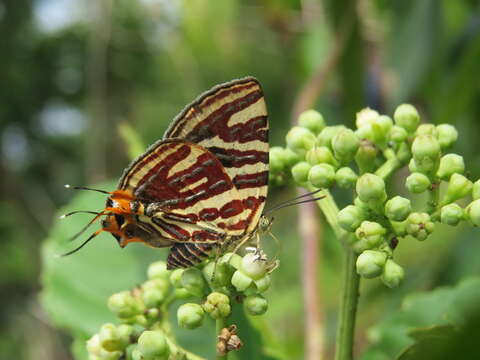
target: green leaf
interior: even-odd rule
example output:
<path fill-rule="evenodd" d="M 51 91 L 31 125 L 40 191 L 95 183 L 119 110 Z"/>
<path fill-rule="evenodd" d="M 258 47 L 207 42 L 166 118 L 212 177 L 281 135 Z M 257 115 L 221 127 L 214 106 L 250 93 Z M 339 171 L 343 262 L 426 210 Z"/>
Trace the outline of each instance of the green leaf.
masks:
<path fill-rule="evenodd" d="M 362 355 L 361 359 L 366 360 L 375 358 L 372 354 L 382 354 L 392 359 L 401 352 L 401 360 L 421 359 L 422 357 L 409 357 L 418 354 L 424 354 L 424 349 L 440 348 L 441 339 L 446 339 L 448 334 L 452 334 L 453 328 L 466 329 L 470 324 L 470 319 L 475 318 L 477 313 L 480 313 L 480 277 L 475 277 L 464 280 L 454 287 L 444 287 L 428 292 L 423 292 L 410 295 L 405 298 L 400 310 L 390 315 L 369 330 L 368 336 L 373 345 Z M 453 347 L 450 335 L 449 346 Z M 435 356 L 423 358 L 436 359 Z"/>
<path fill-rule="evenodd" d="M 456 334 L 454 327 L 450 325 L 441 325 L 427 328 L 411 330 L 409 334 L 412 338 L 416 340 L 416 343 L 406 349 L 398 358 L 398 360 L 409 360 L 432 359 L 437 359 L 445 353 L 451 345 L 451 340 Z"/>

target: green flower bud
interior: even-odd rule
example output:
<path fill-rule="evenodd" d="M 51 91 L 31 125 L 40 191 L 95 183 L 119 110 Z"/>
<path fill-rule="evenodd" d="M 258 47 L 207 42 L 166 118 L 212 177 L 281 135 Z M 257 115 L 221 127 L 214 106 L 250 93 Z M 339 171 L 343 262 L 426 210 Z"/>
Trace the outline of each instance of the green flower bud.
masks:
<path fill-rule="evenodd" d="M 395 125 L 391 128 L 390 133 L 390 140 L 396 143 L 401 143 L 407 140 L 408 136 L 408 134 L 406 130 L 404 128 L 397 125 Z"/>
<path fill-rule="evenodd" d="M 161 305 L 165 299 L 166 295 L 167 294 L 157 289 L 147 289 L 142 292 L 142 299 L 144 303 L 147 308 L 153 308 L 157 307 Z"/>
<path fill-rule="evenodd" d="M 332 139 L 332 147 L 336 158 L 340 160 L 343 164 L 349 163 L 354 157 L 359 147 L 359 140 L 353 131 L 346 128 L 339 131 Z"/>
<path fill-rule="evenodd" d="M 208 263 L 202 270 L 205 278 L 207 281 L 212 282 L 215 287 L 219 287 L 226 286 L 229 284 L 234 271 L 231 265 L 227 264 L 228 259 L 224 260 L 226 258 L 224 257 L 217 262 L 212 261 Z"/>
<path fill-rule="evenodd" d="M 409 162 L 408 167 L 411 173 L 415 173 L 419 172 L 418 166 L 416 164 L 414 159 L 412 157 Z"/>
<path fill-rule="evenodd" d="M 358 175 L 349 167 L 341 167 L 335 174 L 335 180 L 338 186 L 342 188 L 354 188 L 356 183 L 358 179 Z"/>
<path fill-rule="evenodd" d="M 244 307 L 248 314 L 255 316 L 264 314 L 267 311 L 268 307 L 268 303 L 266 299 L 262 296 L 260 295 L 254 295 L 252 296 L 247 296 L 244 300 L 243 305 L 244 303 Z"/>
<path fill-rule="evenodd" d="M 233 267 L 233 268 L 238 270 L 240 268 L 242 260 L 242 257 L 239 255 L 238 254 L 229 252 L 222 256 L 221 261 L 226 263 Z"/>
<path fill-rule="evenodd" d="M 389 116 L 385 115 L 380 115 L 377 119 L 376 124 L 380 129 L 383 134 L 384 137 L 387 137 L 394 125 L 393 126 L 393 121 Z"/>
<path fill-rule="evenodd" d="M 273 147 L 271 147 L 269 151 L 269 161 L 270 171 L 273 173 L 278 173 L 285 169 L 286 162 L 285 149 L 281 147 L 277 146 Z"/>
<path fill-rule="evenodd" d="M 437 135 L 437 130 L 435 125 L 431 124 L 421 124 L 417 129 L 415 133 L 416 136 L 425 135 L 430 135 L 436 137 Z"/>
<path fill-rule="evenodd" d="M 367 140 L 373 143 L 375 143 L 375 135 L 372 124 L 367 124 L 356 130 L 355 135 L 356 133 L 357 138 L 363 140 Z"/>
<path fill-rule="evenodd" d="M 411 213 L 407 219 L 406 229 L 408 234 L 417 239 L 421 241 L 425 240 L 433 231 L 435 226 L 431 220 L 429 214 L 425 213 L 420 213 L 414 212 L 416 213 Z"/>
<path fill-rule="evenodd" d="M 137 349 L 143 356 L 145 360 L 167 360 L 170 354 L 170 349 L 164 334 L 162 330 L 147 330 L 142 333 L 138 339 L 138 345 Z"/>
<path fill-rule="evenodd" d="M 470 193 L 471 193 L 473 186 L 472 182 L 462 175 L 454 173 L 450 178 L 448 185 L 447 190 L 441 203 L 444 205 L 451 203 L 459 199 L 464 197 Z"/>
<path fill-rule="evenodd" d="M 139 348 L 136 348 L 132 350 L 131 355 L 132 360 L 144 360 L 143 357 L 142 353 L 137 349 Z M 95 359 L 88 359 L 91 360 L 97 360 Z"/>
<path fill-rule="evenodd" d="M 283 157 L 284 155 L 285 166 L 290 167 L 294 166 L 297 163 L 302 160 L 301 156 L 290 148 L 285 148 L 284 150 Z"/>
<path fill-rule="evenodd" d="M 385 205 L 385 215 L 391 220 L 399 222 L 404 221 L 408 216 L 411 212 L 411 203 L 409 199 L 399 196 L 395 196 L 395 197 L 387 201 Z"/>
<path fill-rule="evenodd" d="M 364 219 L 364 214 L 362 210 L 358 207 L 353 205 L 349 205 L 338 212 L 338 224 L 345 230 L 349 232 L 354 232 L 360 225 Z"/>
<path fill-rule="evenodd" d="M 374 250 L 366 250 L 359 255 L 356 262 L 356 267 L 357 273 L 361 276 L 365 278 L 374 278 L 380 276 L 383 272 L 384 267 L 387 259 L 387 255 L 383 252 Z"/>
<path fill-rule="evenodd" d="M 257 280 L 254 280 L 255 288 L 255 293 L 262 293 L 266 291 L 270 287 L 271 283 L 271 279 L 269 275 L 265 275 L 265 276 Z"/>
<path fill-rule="evenodd" d="M 333 155 L 329 148 L 324 146 L 316 147 L 309 150 L 306 154 L 305 158 L 308 163 L 312 165 L 320 164 L 325 163 L 332 165 L 336 167 L 338 166 L 338 162 Z"/>
<path fill-rule="evenodd" d="M 368 141 L 361 141 L 359 148 L 355 156 L 355 160 L 359 168 L 361 173 L 365 173 L 372 172 L 375 168 L 375 161 L 378 151 L 375 145 Z"/>
<path fill-rule="evenodd" d="M 308 175 L 311 168 L 311 165 L 307 162 L 303 161 L 296 164 L 292 167 L 291 171 L 294 181 L 298 184 L 302 184 L 308 181 Z"/>
<path fill-rule="evenodd" d="M 356 113 L 356 125 L 358 129 L 359 129 L 372 124 L 375 123 L 379 116 L 380 116 L 378 112 L 368 107 L 367 107 Z"/>
<path fill-rule="evenodd" d="M 153 290 L 157 290 L 165 294 L 169 292 L 168 291 L 170 287 L 170 282 L 168 279 L 156 278 L 155 279 L 149 280 L 142 284 L 142 290 L 148 290 L 152 289 Z"/>
<path fill-rule="evenodd" d="M 465 216 L 468 221 L 474 226 L 480 226 L 480 199 L 477 199 L 470 203 L 465 210 Z"/>
<path fill-rule="evenodd" d="M 430 135 L 421 135 L 416 137 L 412 145 L 412 154 L 416 165 L 420 172 L 429 173 L 435 170 L 438 164 L 440 153 L 440 146 L 436 138 Z"/>
<path fill-rule="evenodd" d="M 474 184 L 473 182 L 472 191 L 472 197 L 475 201 L 476 200 L 480 198 L 480 180 L 477 180 Z"/>
<path fill-rule="evenodd" d="M 355 234 L 358 241 L 354 245 L 354 249 L 359 252 L 360 252 L 374 248 L 380 245 L 384 240 L 386 232 L 386 229 L 378 223 L 374 222 L 367 221 L 363 221 L 360 226 L 356 229 Z"/>
<path fill-rule="evenodd" d="M 387 197 L 385 189 L 385 184 L 384 180 L 380 177 L 373 174 L 367 173 L 359 177 L 356 186 L 356 191 L 360 200 L 370 205 L 372 203 L 384 203 Z"/>
<path fill-rule="evenodd" d="M 170 275 L 170 281 L 172 285 L 176 288 L 180 288 L 183 287 L 181 280 L 184 269 L 176 269 L 172 271 Z"/>
<path fill-rule="evenodd" d="M 91 355 L 89 356 L 89 360 L 118 360 L 121 358 L 122 354 L 122 352 L 120 351 L 116 351 L 110 352 L 104 349 L 101 349 L 100 354 L 101 355 Z"/>
<path fill-rule="evenodd" d="M 407 235 L 407 230 L 406 228 L 407 222 L 405 221 L 402 222 L 390 221 L 394 234 L 399 237 L 403 237 Z"/>
<path fill-rule="evenodd" d="M 439 142 L 442 149 L 446 149 L 453 145 L 457 140 L 458 136 L 458 133 L 455 127 L 449 124 L 442 124 L 437 126 L 437 137 Z"/>
<path fill-rule="evenodd" d="M 245 275 L 249 277 L 254 280 L 257 280 L 263 277 L 267 274 L 267 262 L 259 258 L 256 254 L 252 253 L 248 253 L 243 257 L 241 265 L 239 270 Z"/>
<path fill-rule="evenodd" d="M 87 339 L 86 345 L 87 351 L 90 355 L 94 355 L 99 356 L 102 349 L 102 347 L 100 341 L 99 334 L 94 334 L 88 341 Z"/>
<path fill-rule="evenodd" d="M 320 188 L 327 188 L 331 187 L 334 183 L 335 179 L 335 170 L 332 165 L 326 164 L 320 164 L 313 166 L 310 170 L 308 177 L 308 181 L 314 186 Z"/>
<path fill-rule="evenodd" d="M 354 205 L 358 207 L 361 211 L 365 213 L 365 217 L 368 217 L 371 210 L 367 203 L 363 202 L 358 196 L 354 198 Z"/>
<path fill-rule="evenodd" d="M 159 261 L 152 263 L 148 268 L 147 274 L 149 279 L 161 279 L 168 280 L 170 276 L 170 271 L 166 269 L 166 263 L 163 261 Z"/>
<path fill-rule="evenodd" d="M 190 298 L 193 296 L 190 292 L 183 288 L 175 288 L 174 290 L 174 294 L 175 298 L 180 299 L 185 299 Z"/>
<path fill-rule="evenodd" d="M 178 326 L 189 329 L 193 329 L 198 327 L 202 324 L 204 316 L 204 312 L 201 306 L 197 304 L 193 303 L 188 303 L 181 305 L 178 309 L 177 314 Z"/>
<path fill-rule="evenodd" d="M 145 308 L 142 302 L 139 298 L 133 296 L 130 291 L 124 291 L 112 295 L 108 300 L 108 307 L 114 314 L 120 318 L 130 318 L 142 314 Z"/>
<path fill-rule="evenodd" d="M 371 119 L 356 131 L 357 135 L 360 139 L 366 139 L 372 142 L 381 148 L 385 148 L 387 144 L 388 138 L 389 133 L 393 125 L 393 123 L 390 117 L 383 115 L 379 117 L 377 112 L 377 117 Z"/>
<path fill-rule="evenodd" d="M 412 193 L 421 193 L 425 191 L 431 187 L 431 183 L 428 177 L 422 173 L 416 172 L 409 175 L 406 180 L 406 186 L 408 190 Z"/>
<path fill-rule="evenodd" d="M 246 275 L 238 269 L 233 275 L 231 281 L 232 285 L 239 291 L 243 291 L 250 287 L 250 286 L 253 282 L 253 279 Z"/>
<path fill-rule="evenodd" d="M 453 173 L 463 174 L 465 167 L 464 160 L 462 156 L 455 154 L 445 154 L 440 160 L 439 169 L 438 167 L 437 176 L 443 180 L 448 180 Z"/>
<path fill-rule="evenodd" d="M 398 106 L 394 114 L 394 120 L 397 125 L 405 129 L 409 133 L 414 133 L 418 126 L 420 122 L 420 118 L 416 108 L 409 104 L 403 104 Z"/>
<path fill-rule="evenodd" d="M 447 224 L 452 226 L 456 226 L 463 218 L 464 216 L 464 212 L 462 208 L 457 204 L 456 203 L 452 203 L 444 206 L 441 209 L 441 214 L 440 218 L 442 223 Z"/>
<path fill-rule="evenodd" d="M 228 296 L 218 292 L 213 292 L 208 295 L 206 301 L 203 305 L 203 310 L 207 313 L 214 319 L 224 318 L 230 315 L 231 309 L 230 302 Z"/>
<path fill-rule="evenodd" d="M 328 126 L 323 129 L 317 137 L 317 145 L 329 147 L 331 150 L 332 148 L 332 140 L 336 134 L 340 131 L 344 129 L 346 129 L 346 127 L 342 125 L 338 125 L 336 126 Z"/>
<path fill-rule="evenodd" d="M 307 110 L 301 113 L 298 119 L 298 122 L 300 126 L 308 129 L 315 134 L 319 133 L 324 129 L 326 125 L 325 121 L 323 117 L 320 113 L 315 110 L 311 109 L 312 110 Z"/>
<path fill-rule="evenodd" d="M 314 146 L 316 142 L 316 138 L 313 132 L 305 128 L 296 126 L 290 129 L 286 136 L 286 140 L 287 146 L 293 150 L 299 152 L 306 151 L 310 149 Z"/>
<path fill-rule="evenodd" d="M 123 351 L 129 344 L 130 340 L 130 336 L 133 330 L 133 328 L 129 325 L 121 325 L 118 329 L 114 324 L 108 323 L 102 326 L 99 332 L 99 339 L 101 347 L 110 352 L 117 351 Z"/>
<path fill-rule="evenodd" d="M 392 260 L 388 259 L 385 264 L 383 273 L 381 278 L 384 284 L 390 288 L 394 288 L 400 285 L 404 278 L 404 272 L 403 268 Z"/>
<path fill-rule="evenodd" d="M 205 281 L 200 270 L 196 268 L 187 268 L 182 274 L 181 279 L 182 287 L 192 294 L 199 297 L 203 296 L 205 289 Z"/>

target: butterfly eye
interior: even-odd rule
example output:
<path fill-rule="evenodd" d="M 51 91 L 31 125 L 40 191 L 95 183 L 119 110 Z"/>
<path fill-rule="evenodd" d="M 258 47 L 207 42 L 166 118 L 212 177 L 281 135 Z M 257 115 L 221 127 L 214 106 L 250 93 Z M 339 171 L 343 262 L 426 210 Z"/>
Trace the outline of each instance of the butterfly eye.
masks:
<path fill-rule="evenodd" d="M 125 218 L 123 216 L 115 214 L 114 216 L 119 228 L 124 224 L 125 220 Z"/>

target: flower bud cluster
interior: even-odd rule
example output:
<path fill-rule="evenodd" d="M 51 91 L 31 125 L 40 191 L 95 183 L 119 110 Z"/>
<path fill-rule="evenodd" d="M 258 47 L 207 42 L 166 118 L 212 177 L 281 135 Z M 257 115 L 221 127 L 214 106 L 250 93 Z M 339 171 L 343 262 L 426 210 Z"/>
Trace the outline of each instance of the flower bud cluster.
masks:
<path fill-rule="evenodd" d="M 173 355 L 182 357 L 182 350 L 170 340 L 163 329 L 169 306 L 176 300 L 190 300 L 177 308 L 177 320 L 179 326 L 188 329 L 194 329 L 200 326 L 209 318 L 216 320 L 229 318 L 235 302 L 240 302 L 249 315 L 263 315 L 268 307 L 267 301 L 262 295 L 270 285 L 270 274 L 275 265 L 267 261 L 266 257 L 260 250 L 254 253 L 248 252 L 244 257 L 229 252 L 217 260 L 208 260 L 196 267 L 167 271 L 165 262 L 159 260 L 148 267 L 148 280 L 131 291 L 123 291 L 112 295 L 108 300 L 108 307 L 118 318 L 120 325 L 108 323 L 103 325 L 98 333 L 88 340 L 87 345 L 90 360 L 116 360 L 125 358 L 128 345 L 136 344 L 131 354 L 132 359 L 155 360 L 169 359 Z M 227 340 L 224 351 L 228 351 L 236 349 Z"/>
<path fill-rule="evenodd" d="M 361 110 L 356 117 L 356 130 L 349 129 L 342 125 L 328 126 L 323 116 L 312 109 L 300 115 L 298 124 L 289 131 L 286 138 L 286 148 L 278 147 L 271 148 L 271 176 L 273 183 L 284 183 L 290 180 L 309 189 L 338 187 L 353 190 L 354 202 L 340 210 L 337 215 L 337 225 L 349 235 L 349 243 L 358 254 L 357 273 L 366 278 L 380 277 L 388 287 L 398 286 L 404 275 L 403 269 L 393 261 L 393 252 L 401 238 L 410 237 L 423 241 L 433 232 L 437 222 L 454 226 L 464 220 L 475 226 L 480 226 L 480 180 L 473 184 L 465 175 L 465 164 L 462 156 L 448 152 L 458 138 L 457 130 L 450 124 L 435 125 L 422 123 L 418 112 L 410 103 L 397 106 L 392 118 L 369 108 Z M 405 188 L 412 194 L 427 193 L 428 203 L 413 207 L 410 199 L 400 196 L 389 196 L 385 181 L 406 164 L 411 172 L 405 179 Z M 455 202 L 471 194 L 473 202 L 464 208 Z"/>

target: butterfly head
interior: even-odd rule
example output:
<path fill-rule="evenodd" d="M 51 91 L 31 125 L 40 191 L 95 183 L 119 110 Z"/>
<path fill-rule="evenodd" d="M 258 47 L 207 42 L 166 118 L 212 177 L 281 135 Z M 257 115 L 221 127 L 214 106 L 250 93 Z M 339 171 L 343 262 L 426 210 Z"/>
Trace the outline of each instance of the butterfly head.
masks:
<path fill-rule="evenodd" d="M 108 232 L 112 234 L 122 248 L 132 242 L 144 242 L 151 237 L 150 233 L 141 227 L 137 220 L 139 214 L 143 213 L 143 205 L 138 201 L 134 197 L 130 192 L 122 190 L 118 190 L 111 192 L 100 191 L 109 195 L 107 199 L 105 208 L 100 212 L 86 212 L 97 214 L 83 229 L 72 238 L 72 241 L 85 232 L 89 226 L 103 217 L 101 223 L 102 227 L 89 236 L 87 240 L 83 242 L 80 246 L 64 255 L 69 255 L 79 250 L 92 239 L 102 232 Z M 61 217 L 61 218 L 78 213 L 85 211 L 75 211 Z M 99 190 L 83 188 L 83 189 L 99 191 Z"/>
<path fill-rule="evenodd" d="M 128 243 L 135 242 L 144 242 L 149 235 L 149 233 L 142 228 L 137 221 L 137 216 L 143 213 L 143 206 L 140 202 L 136 200 L 130 192 L 119 190 L 115 190 L 107 200 L 105 210 L 104 208 L 105 217 L 102 221 L 102 230 L 109 232 L 115 237 L 121 247 L 125 247 Z"/>

